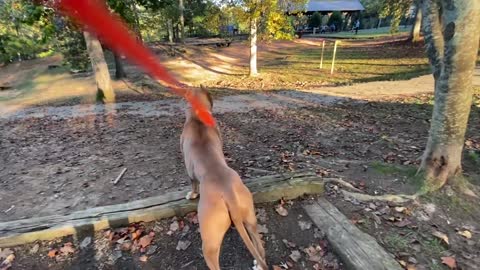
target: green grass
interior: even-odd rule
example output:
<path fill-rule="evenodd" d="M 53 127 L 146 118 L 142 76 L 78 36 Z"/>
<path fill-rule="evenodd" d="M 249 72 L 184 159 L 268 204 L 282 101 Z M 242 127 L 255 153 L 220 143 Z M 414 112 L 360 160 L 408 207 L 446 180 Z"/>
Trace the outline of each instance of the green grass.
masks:
<path fill-rule="evenodd" d="M 424 250 L 428 255 L 432 257 L 439 258 L 441 257 L 443 252 L 447 250 L 443 243 L 442 244 L 442 240 L 434 238 L 435 239 L 428 239 L 420 242 Z"/>
<path fill-rule="evenodd" d="M 441 205 L 443 207 L 447 210 L 458 215 L 465 215 L 466 217 L 476 213 L 478 211 L 478 207 L 471 201 L 467 200 L 460 195 L 456 194 L 449 196 L 442 192 L 433 192 L 422 197 L 428 202 L 431 202 L 437 205 Z"/>
<path fill-rule="evenodd" d="M 380 173 L 385 175 L 389 175 L 396 174 L 405 176 L 410 177 L 414 176 L 416 173 L 416 168 L 415 168 L 411 166 L 402 166 L 379 162 L 373 162 L 369 165 L 378 173 Z"/>
<path fill-rule="evenodd" d="M 401 236 L 397 234 L 388 234 L 383 240 L 387 247 L 390 249 L 397 251 L 405 251 L 408 247 L 409 243 L 407 238 L 403 236 Z"/>
<path fill-rule="evenodd" d="M 477 152 L 473 151 L 469 151 L 468 154 L 467 154 L 470 159 L 476 164 L 480 164 L 480 156 Z"/>
<path fill-rule="evenodd" d="M 273 75 L 286 81 L 301 81 L 308 82 L 321 81 L 339 85 L 363 82 L 387 80 L 404 80 L 428 74 L 430 73 L 430 67 L 427 60 L 424 56 L 423 48 L 414 48 L 397 44 L 391 44 L 386 47 L 362 46 L 355 44 L 342 43 L 337 47 L 334 74 L 330 74 L 333 51 L 333 44 L 328 43 L 324 52 L 323 68 L 320 70 L 321 48 L 293 49 L 289 52 L 285 52 L 286 56 L 276 61 L 272 61 L 259 65 L 261 68 L 260 72 L 265 72 Z"/>
<path fill-rule="evenodd" d="M 406 182 L 417 190 L 421 190 L 424 185 L 424 178 L 423 174 L 417 174 L 418 167 L 410 166 L 396 165 L 379 162 L 374 162 L 369 165 L 374 171 L 380 174 L 387 175 L 394 175 L 403 176 L 406 178 Z"/>
<path fill-rule="evenodd" d="M 420 244 L 421 248 L 421 252 L 429 258 L 433 258 L 436 260 L 428 262 L 429 269 L 446 269 L 441 263 L 440 259 L 444 254 L 447 249 L 440 239 L 434 238 L 424 238 L 419 234 L 413 231 L 406 232 L 406 233 L 401 235 L 395 231 L 391 231 L 382 239 L 385 246 L 391 251 L 396 252 L 411 252 L 410 248 L 412 241 L 417 240 Z"/>
<path fill-rule="evenodd" d="M 397 252 L 403 252 L 407 251 L 409 247 L 412 240 L 417 237 L 415 233 L 413 231 L 409 231 L 407 232 L 403 235 L 401 235 L 394 231 L 393 231 L 384 237 L 383 241 L 388 248 L 396 251 Z"/>
<path fill-rule="evenodd" d="M 377 40 L 367 43 L 363 41 L 342 41 L 338 46 L 335 60 L 334 73 L 330 73 L 332 61 L 334 43 L 327 40 L 324 51 L 322 69 L 320 64 L 322 49 L 320 40 L 310 39 L 295 41 L 294 46 L 276 46 L 275 42 L 260 49 L 258 61 L 259 75 L 252 78 L 247 76 L 223 75 L 211 82 L 212 86 L 224 86 L 230 88 L 243 88 L 259 90 L 268 90 L 308 88 L 319 88 L 324 86 L 347 85 L 362 82 L 400 80 L 405 80 L 432 73 L 423 46 L 415 46 L 402 42 L 393 42 L 377 44 Z M 248 74 L 248 64 L 239 67 L 234 73 Z"/>
<path fill-rule="evenodd" d="M 411 28 L 410 26 L 406 27 L 400 26 L 399 32 L 395 33 L 394 34 L 390 33 L 390 27 L 384 27 L 369 29 L 362 29 L 358 31 L 358 34 L 353 33 L 355 32 L 347 31 L 330 34 L 330 33 L 314 35 L 317 36 L 331 38 L 337 38 L 360 39 L 372 39 L 384 37 L 397 36 L 408 34 Z"/>

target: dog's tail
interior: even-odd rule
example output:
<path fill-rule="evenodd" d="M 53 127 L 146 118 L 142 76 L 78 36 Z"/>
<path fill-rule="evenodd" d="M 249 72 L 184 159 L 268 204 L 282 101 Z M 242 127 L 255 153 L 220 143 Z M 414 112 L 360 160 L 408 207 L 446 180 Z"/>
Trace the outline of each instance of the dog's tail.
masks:
<path fill-rule="evenodd" d="M 229 211 L 231 219 L 235 226 L 239 234 L 246 246 L 250 253 L 251 253 L 263 270 L 268 270 L 268 267 L 266 263 L 265 259 L 258 249 L 252 242 L 252 237 L 256 238 L 255 240 L 256 244 L 261 245 L 259 237 L 249 230 L 246 229 L 242 216 L 239 214 L 240 212 L 236 203 L 228 201 L 226 201 L 227 207 Z"/>

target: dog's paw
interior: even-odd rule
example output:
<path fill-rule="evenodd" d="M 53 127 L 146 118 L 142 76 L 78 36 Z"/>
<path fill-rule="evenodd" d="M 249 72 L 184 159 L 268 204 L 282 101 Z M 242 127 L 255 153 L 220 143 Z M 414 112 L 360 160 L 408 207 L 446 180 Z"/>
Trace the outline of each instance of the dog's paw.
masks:
<path fill-rule="evenodd" d="M 253 264 L 254 264 L 252 268 L 252 270 L 265 270 L 260 266 L 258 265 L 256 260 L 253 260 Z"/>
<path fill-rule="evenodd" d="M 191 191 L 187 193 L 186 198 L 188 200 L 192 200 L 196 199 L 199 195 L 199 194 L 192 191 Z"/>

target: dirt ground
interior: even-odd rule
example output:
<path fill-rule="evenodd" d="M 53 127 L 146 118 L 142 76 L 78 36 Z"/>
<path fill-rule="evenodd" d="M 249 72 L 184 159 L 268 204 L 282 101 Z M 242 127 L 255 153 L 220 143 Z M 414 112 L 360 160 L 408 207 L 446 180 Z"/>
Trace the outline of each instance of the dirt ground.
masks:
<path fill-rule="evenodd" d="M 60 72 L 56 78 L 23 65 L 17 72 L 26 78 L 33 76 L 39 80 L 29 91 L 0 91 L 0 221 L 6 221 L 55 214 L 62 214 L 91 207 L 120 203 L 162 194 L 174 190 L 186 190 L 189 184 L 185 173 L 179 148 L 179 138 L 183 122 L 183 102 L 163 92 L 153 94 L 151 83 L 138 74 L 128 80 L 139 79 L 137 83 L 117 81 L 118 104 L 108 107 L 91 105 L 91 77 L 70 75 Z M 374 82 L 336 87 L 312 87 L 313 83 L 295 90 L 253 91 L 260 80 L 247 91 L 240 92 L 226 86 L 212 87 L 215 98 L 214 112 L 224 136 L 226 161 L 245 178 L 308 169 L 322 176 L 341 177 L 370 194 L 399 193 L 413 193 L 421 183 L 414 175 L 426 142 L 432 107 L 432 80 L 428 75 L 411 80 Z M 420 269 L 447 269 L 442 263 L 442 258 L 454 258 L 460 269 L 478 269 L 480 257 L 480 227 L 478 201 L 456 195 L 451 189 L 404 206 L 364 203 L 344 197 L 339 186 L 328 186 L 328 198 L 359 227 L 371 234 L 400 261 Z M 190 232 L 183 237 L 192 243 L 186 253 L 172 253 L 178 241 L 167 241 L 161 229 L 155 232 L 157 247 L 165 246 L 152 254 L 146 264 L 139 261 L 139 255 L 123 255 L 118 263 L 105 263 L 118 255 L 118 250 L 109 258 L 91 256 L 94 249 L 78 250 L 61 263 L 46 257 L 48 250 L 55 246 L 73 240 L 64 239 L 54 243 L 42 243 L 35 260 L 28 259 L 31 246 L 16 248 L 15 269 L 84 269 L 83 264 L 95 269 L 99 261 L 105 269 L 152 269 L 159 264 L 180 267 L 192 261 L 201 270 L 198 234 L 194 233 L 194 225 L 190 225 Z M 465 174 L 472 183 L 480 186 L 480 105 L 478 91 L 472 110 L 465 146 L 464 165 Z M 272 223 L 266 226 L 280 241 L 298 233 L 298 247 L 314 244 L 311 232 L 303 232 L 294 226 L 299 215 L 304 215 L 297 202 L 293 204 L 292 215 L 282 220 L 271 211 L 272 206 L 264 206 Z M 225 251 L 230 259 L 222 264 L 234 268 L 251 266 L 251 260 L 244 249 L 240 250 L 236 234 L 229 234 Z M 266 244 L 275 265 L 286 259 L 292 250 L 279 242 L 278 247 L 281 255 L 276 255 L 276 242 L 272 240 Z M 0 82 L 12 82 L 16 67 L 6 66 L 9 71 L 0 73 Z M 72 83 L 73 91 L 65 96 L 56 92 L 60 85 Z M 175 70 L 179 74 L 196 74 L 180 71 L 186 66 L 171 59 L 170 66 L 179 65 Z M 124 167 L 128 171 L 117 185 L 112 183 Z M 198 78 L 207 77 L 204 69 L 196 66 Z M 170 220 L 144 226 L 170 226 Z M 142 94 L 131 90 L 132 84 L 135 89 L 151 89 Z M 440 238 L 438 231 L 448 236 L 448 243 Z M 100 241 L 101 235 L 95 235 L 95 243 Z M 222 60 L 229 55 L 220 53 Z M 42 66 L 51 63 L 39 61 Z M 195 81 L 194 77 L 181 79 Z"/>
<path fill-rule="evenodd" d="M 103 115 L 100 107 L 90 106 L 64 107 L 41 107 L 0 119 L 2 125 L 0 179 L 1 191 L 0 216 L 3 221 L 29 217 L 64 213 L 96 206 L 114 204 L 157 195 L 170 191 L 185 189 L 189 183 L 184 171 L 179 145 L 179 138 L 183 122 L 182 104 L 173 99 L 153 102 L 118 104 L 116 110 Z M 229 164 L 241 173 L 243 178 L 301 169 L 324 170 L 332 164 L 337 165 L 329 169 L 351 181 L 365 180 L 381 182 L 371 169 L 360 175 L 356 169 L 345 167 L 348 163 L 360 163 L 368 167 L 373 163 L 389 163 L 409 166 L 418 164 L 427 133 L 431 108 L 425 95 L 425 104 L 403 103 L 392 101 L 378 102 L 354 101 L 299 92 L 281 92 L 269 95 L 261 94 L 224 97 L 216 101 L 215 108 L 225 143 L 225 151 Z M 474 107 L 468 138 L 465 172 L 475 181 L 479 174 L 474 158 L 480 142 L 478 135 L 478 108 Z M 394 191 L 405 187 L 402 182 L 386 185 L 382 183 L 380 192 Z M 116 186 L 112 182 L 125 167 L 128 171 Z"/>
<path fill-rule="evenodd" d="M 87 233 L 75 239 L 70 238 L 60 239 L 50 242 L 40 242 L 11 249 L 17 257 L 11 269 L 80 269 L 84 270 L 97 269 L 207 269 L 202 256 L 200 235 L 198 231 L 198 223 L 194 212 L 190 215 L 146 224 L 133 224 L 128 228 L 121 228 L 99 232 L 93 235 Z M 343 269 L 342 265 L 333 254 L 322 232 L 315 227 L 300 205 L 312 199 L 306 198 L 304 202 L 300 200 L 285 203 L 285 208 L 288 212 L 287 216 L 280 216 L 271 204 L 257 205 L 257 218 L 259 222 L 259 230 L 266 245 L 266 251 L 269 265 L 286 269 L 314 269 L 337 270 Z M 221 255 L 221 269 L 250 270 L 253 266 L 253 259 L 244 246 L 238 234 L 235 229 L 230 229 L 224 240 Z M 139 240 L 130 233 L 125 232 L 129 229 L 135 232 L 144 231 L 139 235 L 146 235 L 146 239 L 151 232 L 153 237 L 144 250 L 136 249 Z"/>

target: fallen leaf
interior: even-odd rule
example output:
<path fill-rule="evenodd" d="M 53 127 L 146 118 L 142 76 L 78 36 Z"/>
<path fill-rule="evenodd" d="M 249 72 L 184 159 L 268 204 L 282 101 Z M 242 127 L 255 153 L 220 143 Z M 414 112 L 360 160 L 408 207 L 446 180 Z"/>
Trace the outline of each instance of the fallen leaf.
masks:
<path fill-rule="evenodd" d="M 191 242 L 187 240 L 182 241 L 181 239 L 177 244 L 176 250 L 185 250 L 190 246 Z"/>
<path fill-rule="evenodd" d="M 365 189 L 366 185 L 366 184 L 365 180 L 361 180 L 359 183 L 359 189 Z"/>
<path fill-rule="evenodd" d="M 288 214 L 287 208 L 286 210 L 281 204 L 279 205 L 278 205 L 275 207 L 275 211 L 281 216 L 287 216 Z"/>
<path fill-rule="evenodd" d="M 11 254 L 7 256 L 3 263 L 4 264 L 10 264 L 14 261 L 15 257 L 15 255 L 13 254 Z"/>
<path fill-rule="evenodd" d="M 442 261 L 442 265 L 443 264 L 447 265 L 450 269 L 456 269 L 457 265 L 456 266 L 456 261 L 454 257 L 441 257 Z"/>
<path fill-rule="evenodd" d="M 263 234 L 265 234 L 269 232 L 269 231 L 266 225 L 264 224 L 257 224 L 257 229 L 258 233 Z"/>
<path fill-rule="evenodd" d="M 139 257 L 139 260 L 142 262 L 147 262 L 148 258 L 146 255 L 143 255 Z"/>
<path fill-rule="evenodd" d="M 411 221 L 407 220 L 409 219 L 404 219 L 404 220 L 397 222 L 394 223 L 394 225 L 401 228 L 411 224 Z"/>
<path fill-rule="evenodd" d="M 407 264 L 406 270 L 416 270 L 417 269 L 415 265 L 409 264 L 408 266 Z"/>
<path fill-rule="evenodd" d="M 296 244 L 285 239 L 283 239 L 282 242 L 289 248 L 295 248 L 296 246 Z"/>
<path fill-rule="evenodd" d="M 282 270 L 282 268 L 280 266 L 274 265 L 273 266 L 273 270 Z"/>
<path fill-rule="evenodd" d="M 470 231 L 466 230 L 462 231 L 459 231 L 458 234 L 463 236 L 464 237 L 468 239 L 471 239 L 472 237 L 472 233 Z"/>
<path fill-rule="evenodd" d="M 30 251 L 30 254 L 36 254 L 38 251 L 40 247 L 40 246 L 38 243 L 34 245 Z"/>
<path fill-rule="evenodd" d="M 74 248 L 72 243 L 67 243 L 61 247 L 59 251 L 61 251 L 59 252 L 63 254 L 61 255 L 69 256 L 67 255 L 75 253 L 75 248 Z"/>
<path fill-rule="evenodd" d="M 144 236 L 139 239 L 139 245 L 143 248 L 147 247 L 148 246 L 149 246 L 153 239 L 154 238 L 149 235 L 146 235 Z"/>
<path fill-rule="evenodd" d="M 80 248 L 83 249 L 87 248 L 91 243 L 92 239 L 89 235 L 87 238 L 86 236 L 80 244 Z"/>
<path fill-rule="evenodd" d="M 308 256 L 308 260 L 313 262 L 317 262 L 317 263 L 321 261 L 324 254 L 324 253 L 321 247 L 319 246 L 316 247 L 310 246 L 309 247 L 304 249 L 304 251 Z"/>
<path fill-rule="evenodd" d="M 403 260 L 398 260 L 399 264 L 403 267 L 406 267 L 407 265 L 407 263 Z"/>
<path fill-rule="evenodd" d="M 310 229 L 312 226 L 312 222 L 308 221 L 299 220 L 298 223 L 299 226 L 302 231 Z"/>
<path fill-rule="evenodd" d="M 157 246 L 155 245 L 150 245 L 147 250 L 146 253 L 147 255 L 151 255 L 155 253 L 157 249 Z"/>
<path fill-rule="evenodd" d="M 170 226 L 170 231 L 174 232 L 178 230 L 179 229 L 179 225 L 178 221 L 175 221 L 171 223 Z"/>
<path fill-rule="evenodd" d="M 405 211 L 407 209 L 404 207 L 396 207 L 394 208 L 396 212 L 401 213 Z"/>
<path fill-rule="evenodd" d="M 5 259 L 0 265 L 0 270 L 6 270 L 10 269 L 15 258 L 15 255 L 13 254 L 9 254 Z"/>
<path fill-rule="evenodd" d="M 47 256 L 51 258 L 57 257 L 56 256 L 58 252 L 56 249 L 53 249 L 49 251 Z"/>
<path fill-rule="evenodd" d="M 266 210 L 262 208 L 258 208 L 260 209 L 257 209 L 257 212 L 256 217 L 258 221 L 262 223 L 266 223 L 267 221 L 267 217 Z"/>
<path fill-rule="evenodd" d="M 13 251 L 12 250 L 8 248 L 3 248 L 5 249 L 0 249 L 0 260 L 2 260 L 6 259 L 9 255 L 13 254 Z"/>
<path fill-rule="evenodd" d="M 300 251 L 296 250 L 293 250 L 289 256 L 294 262 L 296 262 L 301 258 L 301 254 Z"/>
<path fill-rule="evenodd" d="M 448 245 L 449 245 L 449 239 L 447 235 L 443 233 L 438 231 L 435 231 L 431 234 L 434 236 L 442 240 Z"/>
<path fill-rule="evenodd" d="M 140 229 L 132 233 L 131 239 L 134 240 L 139 239 L 143 232 L 144 231 Z"/>
<path fill-rule="evenodd" d="M 121 250 L 126 251 L 130 250 L 132 248 L 132 244 L 129 240 L 128 242 L 123 242 L 125 243 L 121 244 Z"/>
<path fill-rule="evenodd" d="M 198 217 L 196 212 L 192 212 L 188 214 L 187 213 L 186 217 L 189 222 L 193 224 L 198 224 Z"/>

